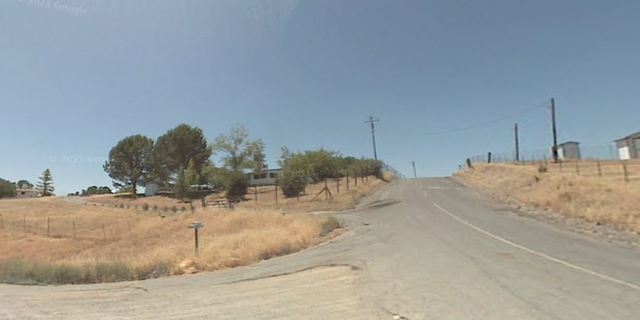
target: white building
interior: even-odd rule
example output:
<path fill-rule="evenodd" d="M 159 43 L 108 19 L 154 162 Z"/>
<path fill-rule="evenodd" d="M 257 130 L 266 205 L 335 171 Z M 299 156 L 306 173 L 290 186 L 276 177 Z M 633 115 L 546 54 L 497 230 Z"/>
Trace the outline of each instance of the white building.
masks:
<path fill-rule="evenodd" d="M 573 159 L 581 159 L 581 155 L 579 145 L 579 143 L 574 141 L 569 141 L 558 145 L 558 158 L 562 160 Z"/>
<path fill-rule="evenodd" d="M 251 173 L 247 174 L 249 186 L 264 186 L 275 185 L 278 175 L 282 173 L 282 169 L 267 169 L 262 171 L 259 173 Z"/>
<path fill-rule="evenodd" d="M 623 138 L 616 140 L 615 141 L 619 159 L 623 160 L 634 159 L 640 158 L 640 132 L 635 133 Z"/>

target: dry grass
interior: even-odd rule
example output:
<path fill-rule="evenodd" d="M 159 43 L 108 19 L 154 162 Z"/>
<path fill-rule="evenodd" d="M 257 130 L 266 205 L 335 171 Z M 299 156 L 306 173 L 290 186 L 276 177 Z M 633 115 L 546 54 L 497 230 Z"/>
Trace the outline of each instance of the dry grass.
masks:
<path fill-rule="evenodd" d="M 561 171 L 557 165 L 549 165 L 547 172 L 540 172 L 539 167 L 530 165 L 494 164 L 477 164 L 471 169 L 465 169 L 455 174 L 454 177 L 474 186 L 529 206 L 547 209 L 571 217 L 578 217 L 589 221 L 610 225 L 620 229 L 640 233 L 640 184 L 635 181 L 625 182 L 623 178 L 615 178 L 607 175 L 599 176 L 596 169 L 596 174 L 588 174 L 588 168 L 594 169 L 595 163 L 584 162 L 579 164 L 583 170 L 575 169 L 576 163 L 569 165 L 565 164 Z M 614 165 L 610 165 L 607 172 L 613 172 Z M 632 166 L 639 164 L 632 162 L 628 164 Z"/>
<path fill-rule="evenodd" d="M 353 209 L 358 202 L 366 193 L 386 182 L 374 177 L 368 177 L 363 180 L 359 178 L 356 187 L 356 183 L 353 178 L 349 178 L 349 187 L 347 191 L 347 182 L 346 178 L 339 179 L 339 187 L 337 180 L 328 181 L 326 185 L 332 195 L 330 196 L 326 193 L 320 193 L 325 187 L 325 183 L 320 183 L 307 186 L 305 193 L 298 198 L 285 198 L 280 190 L 278 190 L 276 205 L 276 190 L 274 186 L 257 188 L 257 202 L 254 188 L 250 188 L 246 197 L 247 201 L 243 202 L 239 208 L 259 208 L 280 209 L 286 212 L 309 212 L 332 211 L 346 210 Z"/>
<path fill-rule="evenodd" d="M 347 191 L 347 178 L 341 178 L 339 184 L 336 180 L 328 181 L 327 186 L 331 194 L 329 198 L 325 193 L 318 195 L 325 187 L 325 183 L 318 183 L 307 186 L 306 193 L 298 198 L 285 198 L 281 190 L 277 189 L 277 196 L 275 186 L 253 187 L 249 188 L 244 202 L 238 205 L 237 209 L 264 210 L 281 210 L 285 212 L 308 212 L 348 210 L 354 208 L 358 201 L 371 190 L 385 183 L 381 180 L 374 177 L 366 177 L 363 179 L 358 177 L 357 186 L 354 178 L 349 178 L 348 189 Z M 101 205 L 116 207 L 125 206 L 141 208 L 147 202 L 151 207 L 156 206 L 160 213 L 164 207 L 168 211 L 175 206 L 180 212 L 183 206 L 189 209 L 189 204 L 167 196 L 155 196 L 151 198 L 141 197 L 137 199 L 130 199 L 127 194 L 122 196 L 103 195 L 84 198 L 84 200 Z M 201 200 L 193 200 L 194 208 L 202 208 Z M 385 180 L 391 180 L 396 179 L 391 174 L 384 173 Z M 223 197 L 223 194 L 211 194 L 206 199 Z"/>
<path fill-rule="evenodd" d="M 335 189 L 333 201 L 311 199 L 324 185 L 309 186 L 308 195 L 297 199 L 279 199 L 276 206 L 274 190 L 270 188 L 259 188 L 258 202 L 251 200 L 238 206 L 233 210 L 197 206 L 195 213 L 190 212 L 188 205 L 164 196 L 144 197 L 136 200 L 108 195 L 72 199 L 66 198 L 13 199 L 0 201 L 0 281 L 19 283 L 68 283 L 114 281 L 145 278 L 154 275 L 171 275 L 236 267 L 302 250 L 322 242 L 334 230 L 342 226 L 334 218 L 290 212 L 324 209 L 337 210 L 353 207 L 354 200 L 384 182 L 370 177 L 366 183 L 358 182 L 358 188 L 350 184 L 349 192 L 342 185 L 339 196 Z M 205 227 L 199 230 L 200 247 L 198 256 L 194 251 L 194 231 L 186 227 L 193 221 L 201 221 Z M 141 209 L 144 203 L 159 207 L 157 211 Z M 162 210 L 176 206 L 178 211 Z M 187 207 L 186 213 L 181 210 L 182 205 Z"/>

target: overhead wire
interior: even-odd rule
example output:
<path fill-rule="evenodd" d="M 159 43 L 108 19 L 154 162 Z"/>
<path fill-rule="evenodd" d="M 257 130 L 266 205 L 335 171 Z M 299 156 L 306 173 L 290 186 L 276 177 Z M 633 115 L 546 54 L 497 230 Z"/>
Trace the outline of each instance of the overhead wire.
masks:
<path fill-rule="evenodd" d="M 425 137 L 441 135 L 460 132 L 471 130 L 482 127 L 502 121 L 510 119 L 532 111 L 540 108 L 549 106 L 549 102 L 544 102 L 528 108 L 522 110 L 516 113 L 510 114 L 510 115 L 497 118 L 484 122 L 469 126 L 460 128 L 442 131 L 438 131 L 424 134 L 418 134 L 420 133 L 412 134 L 404 133 L 400 135 L 414 135 L 422 137 Z"/>

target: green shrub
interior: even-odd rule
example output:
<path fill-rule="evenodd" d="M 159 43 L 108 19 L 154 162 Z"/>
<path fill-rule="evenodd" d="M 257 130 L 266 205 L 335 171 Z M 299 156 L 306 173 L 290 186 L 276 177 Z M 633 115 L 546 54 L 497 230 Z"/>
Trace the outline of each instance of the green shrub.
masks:
<path fill-rule="evenodd" d="M 155 213 L 156 212 L 158 211 L 158 206 L 156 205 L 154 205 L 152 209 Z"/>
<path fill-rule="evenodd" d="M 303 192 L 307 184 L 308 179 L 304 176 L 295 174 L 289 170 L 285 169 L 282 174 L 278 176 L 277 181 L 278 185 L 282 191 L 285 197 L 296 197 L 302 192 Z"/>
<path fill-rule="evenodd" d="M 142 206 L 142 208 L 144 211 L 148 211 L 149 209 L 149 205 L 146 203 L 145 202 Z"/>
<path fill-rule="evenodd" d="M 184 206 L 182 206 L 181 209 L 182 212 L 184 212 L 188 209 Z"/>
<path fill-rule="evenodd" d="M 172 212 L 175 213 L 179 210 L 178 209 L 176 206 L 172 206 L 171 209 Z"/>
<path fill-rule="evenodd" d="M 228 174 L 225 180 L 225 194 L 226 198 L 230 201 L 241 201 L 247 193 L 248 184 L 248 180 L 244 173 L 239 171 L 235 171 Z"/>
<path fill-rule="evenodd" d="M 166 212 L 165 213 L 169 211 L 169 207 L 165 205 L 165 206 L 162 207 L 162 212 Z"/>

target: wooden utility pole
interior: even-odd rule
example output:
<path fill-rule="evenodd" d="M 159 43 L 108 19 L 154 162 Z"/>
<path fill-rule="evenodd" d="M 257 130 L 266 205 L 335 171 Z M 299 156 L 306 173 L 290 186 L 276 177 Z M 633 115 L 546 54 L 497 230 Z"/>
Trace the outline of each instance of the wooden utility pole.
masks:
<path fill-rule="evenodd" d="M 520 162 L 520 158 L 519 141 L 519 137 L 518 124 L 516 123 L 514 127 L 515 137 L 515 160 L 517 163 Z"/>
<path fill-rule="evenodd" d="M 372 135 L 373 145 L 374 159 L 377 160 L 376 142 L 375 139 L 375 131 L 374 122 L 378 122 L 380 120 L 376 119 L 374 119 L 371 115 L 369 119 L 369 120 L 364 123 L 370 123 Z"/>
<path fill-rule="evenodd" d="M 553 143 L 552 154 L 554 162 L 557 163 L 558 161 L 557 137 L 556 119 L 556 115 L 555 102 L 553 97 L 551 100 L 551 113 L 552 127 Z"/>
<path fill-rule="evenodd" d="M 415 161 L 412 161 L 413 170 L 414 174 L 414 178 L 417 178 L 416 168 L 415 165 Z"/>

